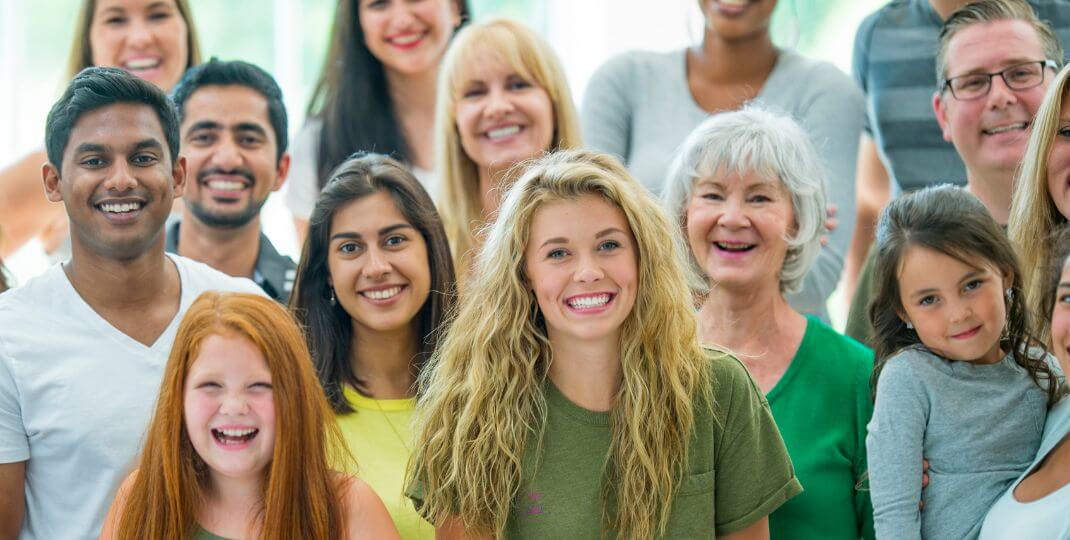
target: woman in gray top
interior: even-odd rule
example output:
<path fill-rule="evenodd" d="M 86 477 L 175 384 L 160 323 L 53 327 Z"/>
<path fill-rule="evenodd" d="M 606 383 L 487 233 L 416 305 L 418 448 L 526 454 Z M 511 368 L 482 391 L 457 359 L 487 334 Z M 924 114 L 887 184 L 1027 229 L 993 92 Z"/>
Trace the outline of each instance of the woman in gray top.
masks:
<path fill-rule="evenodd" d="M 769 32 L 769 22 L 776 0 L 741 2 L 701 0 L 705 23 L 702 41 L 690 48 L 667 53 L 633 52 L 613 58 L 595 73 L 588 85 L 580 111 L 585 140 L 590 148 L 619 156 L 631 172 L 653 193 L 660 194 L 671 158 L 687 135 L 712 113 L 737 109 L 749 102 L 759 102 L 764 108 L 793 117 L 810 135 L 827 174 L 829 202 L 836 207 L 841 221 L 804 281 L 801 293 L 788 297 L 793 307 L 804 313 L 815 313 L 827 321 L 824 304 L 838 283 L 853 230 L 855 210 L 854 177 L 858 142 L 864 119 L 864 99 L 850 78 L 828 63 L 811 60 L 773 45 Z"/>
<path fill-rule="evenodd" d="M 1030 465 L 1039 447 L 1048 408 L 1057 398 L 1056 372 L 1040 344 L 1029 335 L 1030 325 L 1017 258 L 1007 237 L 978 199 L 962 189 L 946 185 L 922 190 L 893 201 L 882 213 L 877 226 L 876 294 L 870 309 L 876 344 L 876 401 L 866 440 L 876 538 L 977 538 L 985 514 L 1007 487 Z M 919 512 L 923 456 L 929 460 L 929 484 L 925 491 L 925 512 Z"/>

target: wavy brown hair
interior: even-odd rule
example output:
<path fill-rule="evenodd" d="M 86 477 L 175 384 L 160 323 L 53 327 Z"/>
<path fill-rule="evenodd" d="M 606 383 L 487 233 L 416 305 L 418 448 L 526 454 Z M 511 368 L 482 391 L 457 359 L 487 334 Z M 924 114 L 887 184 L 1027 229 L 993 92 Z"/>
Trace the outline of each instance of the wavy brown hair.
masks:
<path fill-rule="evenodd" d="M 1012 276 L 1009 298 L 1006 302 L 1004 330 L 1000 345 L 1048 396 L 1050 406 L 1059 398 L 1059 386 L 1051 382 L 1058 380 L 1046 360 L 1043 344 L 1033 336 L 1031 323 L 1032 315 L 1027 306 L 1018 257 L 1009 239 L 979 200 L 963 189 L 948 184 L 924 189 L 892 201 L 881 213 L 876 229 L 875 295 L 869 307 L 869 314 L 874 332 L 875 363 L 872 384 L 874 391 L 881 371 L 890 358 L 903 349 L 923 344 L 915 331 L 907 326 L 901 316 L 905 311 L 901 299 L 898 279 L 904 255 L 911 246 L 923 247 L 952 257 L 972 267 L 990 265 L 1006 276 Z"/>
<path fill-rule="evenodd" d="M 156 408 L 133 481 L 120 506 L 116 538 L 127 540 L 187 540 L 195 529 L 199 506 L 204 503 L 209 480 L 207 466 L 194 449 L 184 425 L 184 389 L 190 368 L 204 340 L 211 335 L 237 335 L 252 341 L 263 355 L 272 376 L 272 389 L 276 420 L 276 435 L 272 459 L 264 474 L 263 506 L 260 515 L 261 538 L 284 540 L 301 539 L 333 540 L 344 535 L 341 495 L 347 479 L 330 470 L 328 464 L 343 456 L 328 455 L 328 450 L 345 448 L 330 409 L 320 390 L 303 337 L 295 321 L 284 308 L 268 298 L 250 294 L 205 292 L 192 304 L 181 323 L 165 370 Z"/>
<path fill-rule="evenodd" d="M 471 281 L 448 331 L 423 375 L 410 479 L 424 491 L 420 510 L 433 524 L 456 515 L 468 530 L 502 534 L 520 486 L 523 454 L 539 450 L 527 445 L 531 437 L 540 439 L 547 413 L 543 385 L 554 356 L 535 297 L 524 275 L 524 255 L 534 214 L 547 203 L 597 194 L 622 210 L 636 240 L 638 255 L 638 287 L 634 307 L 622 324 L 620 350 L 623 378 L 611 412 L 611 443 L 603 471 L 603 529 L 628 539 L 663 536 L 675 495 L 685 469 L 697 403 L 710 403 L 708 359 L 698 342 L 687 277 L 686 252 L 678 229 L 653 197 L 640 186 L 613 157 L 583 150 L 552 153 L 533 162 L 509 192 L 478 256 Z"/>

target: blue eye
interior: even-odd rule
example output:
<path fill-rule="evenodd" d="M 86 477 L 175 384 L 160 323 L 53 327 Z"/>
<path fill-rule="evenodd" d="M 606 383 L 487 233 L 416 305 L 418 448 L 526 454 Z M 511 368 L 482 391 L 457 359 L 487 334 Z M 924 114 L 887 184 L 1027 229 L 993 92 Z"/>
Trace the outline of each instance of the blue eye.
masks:
<path fill-rule="evenodd" d="M 562 248 L 557 248 L 547 253 L 547 258 L 552 259 L 559 259 L 564 257 L 567 255 L 567 251 Z"/>
<path fill-rule="evenodd" d="M 608 240 L 603 242 L 599 245 L 599 249 L 605 251 L 613 250 L 617 249 L 621 247 L 621 243 L 615 240 Z"/>
<path fill-rule="evenodd" d="M 919 300 L 919 305 L 926 306 L 933 305 L 937 301 L 937 297 L 933 295 L 929 295 L 924 297 Z"/>

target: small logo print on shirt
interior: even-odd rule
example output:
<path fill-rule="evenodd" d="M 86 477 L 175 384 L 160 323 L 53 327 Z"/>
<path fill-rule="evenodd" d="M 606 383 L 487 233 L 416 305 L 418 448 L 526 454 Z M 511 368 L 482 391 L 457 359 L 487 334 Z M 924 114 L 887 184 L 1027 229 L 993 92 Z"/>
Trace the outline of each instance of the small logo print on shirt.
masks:
<path fill-rule="evenodd" d="M 525 498 L 525 509 L 524 513 L 526 516 L 535 517 L 541 516 L 547 514 L 542 503 L 543 494 L 538 492 L 531 492 Z"/>

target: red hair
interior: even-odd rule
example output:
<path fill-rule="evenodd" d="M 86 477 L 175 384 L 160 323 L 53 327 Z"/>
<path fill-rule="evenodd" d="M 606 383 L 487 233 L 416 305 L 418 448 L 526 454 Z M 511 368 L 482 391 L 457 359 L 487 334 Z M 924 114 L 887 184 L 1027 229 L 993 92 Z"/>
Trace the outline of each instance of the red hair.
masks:
<path fill-rule="evenodd" d="M 204 498 L 208 480 L 207 467 L 194 449 L 184 426 L 184 386 L 193 360 L 197 357 L 201 345 L 208 336 L 221 334 L 243 336 L 255 344 L 264 356 L 272 377 L 272 388 L 276 419 L 276 435 L 272 460 L 266 471 L 259 529 L 264 539 L 332 539 L 344 536 L 343 511 L 340 496 L 345 478 L 331 471 L 329 464 L 344 457 L 329 455 L 329 448 L 345 448 L 330 409 L 319 385 L 305 341 L 293 317 L 282 307 L 268 298 L 249 294 L 205 292 L 193 303 L 181 323 L 165 370 L 156 409 L 147 434 L 139 465 L 129 490 L 117 504 L 121 507 L 117 530 L 117 539 L 186 540 L 195 529 L 197 511 Z"/>

